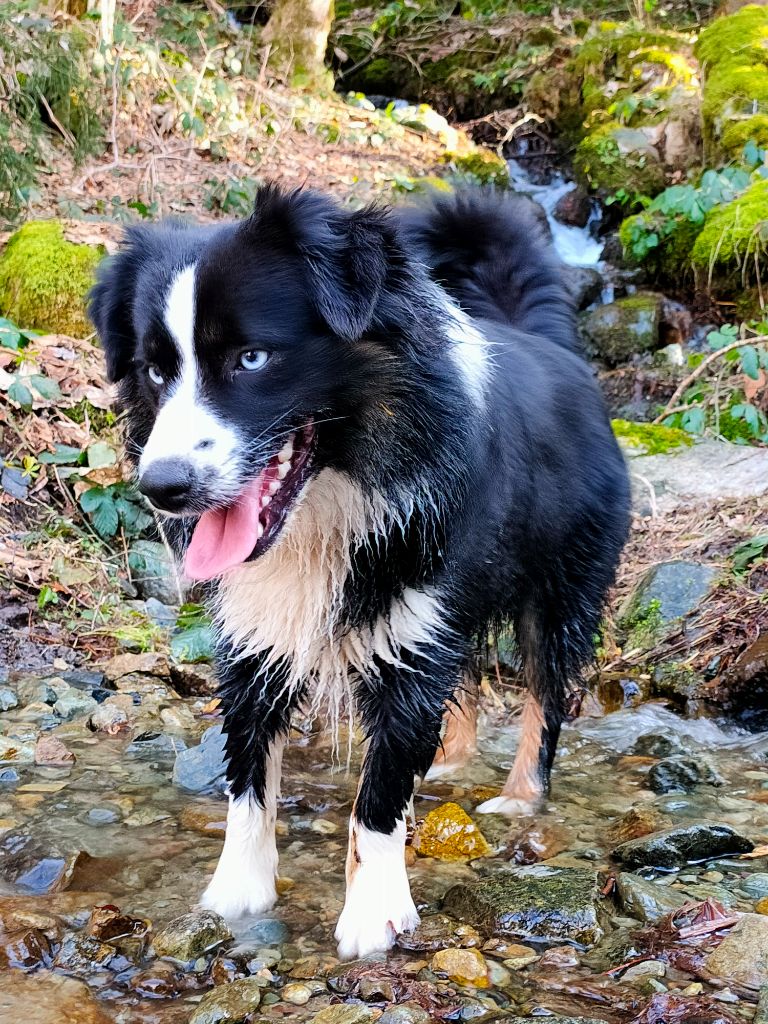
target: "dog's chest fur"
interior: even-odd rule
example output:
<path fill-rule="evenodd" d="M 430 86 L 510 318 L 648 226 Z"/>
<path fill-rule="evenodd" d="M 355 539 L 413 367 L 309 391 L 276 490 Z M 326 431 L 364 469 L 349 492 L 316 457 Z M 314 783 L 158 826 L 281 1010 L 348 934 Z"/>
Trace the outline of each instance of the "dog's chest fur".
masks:
<path fill-rule="evenodd" d="M 343 621 L 345 583 L 353 569 L 352 554 L 373 535 L 383 535 L 391 524 L 385 502 L 369 500 L 346 475 L 326 468 L 311 482 L 278 541 L 266 554 L 227 573 L 217 586 L 215 617 L 219 633 L 231 646 L 234 657 L 267 654 L 268 664 L 289 663 L 289 688 L 310 685 L 314 701 L 331 700 L 334 705 L 358 678 L 375 679 L 377 660 L 397 664 L 402 650 L 417 651 L 440 633 L 442 618 L 439 599 L 433 588 L 408 588 L 391 603 L 388 614 L 380 616 L 372 627 L 348 628 Z"/>

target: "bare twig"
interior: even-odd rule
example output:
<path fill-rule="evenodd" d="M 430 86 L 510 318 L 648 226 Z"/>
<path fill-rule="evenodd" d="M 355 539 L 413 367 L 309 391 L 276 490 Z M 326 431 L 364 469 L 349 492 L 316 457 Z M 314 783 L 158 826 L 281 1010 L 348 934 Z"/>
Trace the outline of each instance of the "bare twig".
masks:
<path fill-rule="evenodd" d="M 743 337 L 709 354 L 679 385 L 669 400 L 663 412 L 653 420 L 654 424 L 660 424 L 676 406 L 678 401 L 690 385 L 703 375 L 711 364 L 731 351 L 745 346 L 748 342 Z M 754 345 L 768 342 L 768 338 L 752 340 Z"/>

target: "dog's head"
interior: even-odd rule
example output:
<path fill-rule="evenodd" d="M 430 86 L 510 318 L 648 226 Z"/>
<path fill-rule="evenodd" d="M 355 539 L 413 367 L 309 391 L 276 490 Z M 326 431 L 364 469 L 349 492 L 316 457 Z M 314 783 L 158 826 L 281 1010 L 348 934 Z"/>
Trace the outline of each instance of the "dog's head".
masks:
<path fill-rule="evenodd" d="M 373 407 L 384 417 L 375 383 L 397 371 L 390 320 L 402 325 L 414 297 L 407 263 L 387 214 L 371 209 L 351 212 L 312 192 L 284 192 L 270 186 L 260 191 L 252 217 L 239 224 L 205 228 L 166 226 L 132 229 L 121 252 L 103 268 L 91 297 L 90 313 L 102 341 L 110 379 L 118 383 L 128 422 L 128 451 L 136 466 L 139 488 L 159 512 L 197 520 L 185 559 L 188 574 L 202 580 L 264 552 L 278 537 L 288 515 L 313 474 L 349 447 L 349 432 Z M 330 445 L 319 442 L 341 420 L 347 432 Z"/>

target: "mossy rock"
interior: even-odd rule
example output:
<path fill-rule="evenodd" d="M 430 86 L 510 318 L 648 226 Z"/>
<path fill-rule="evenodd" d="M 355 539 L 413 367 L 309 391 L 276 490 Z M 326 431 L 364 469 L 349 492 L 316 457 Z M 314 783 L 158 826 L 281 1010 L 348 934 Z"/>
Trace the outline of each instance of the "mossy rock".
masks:
<path fill-rule="evenodd" d="M 642 130 L 625 128 L 617 122 L 608 122 L 592 130 L 578 145 L 574 159 L 574 170 L 578 181 L 604 197 L 614 193 L 621 189 L 630 194 L 653 197 L 665 187 L 665 173 L 658 154 Z"/>
<path fill-rule="evenodd" d="M 458 177 L 477 183 L 507 189 L 510 183 L 509 171 L 505 160 L 492 151 L 478 148 L 474 151 L 466 154 L 446 153 L 443 158 L 444 162 L 450 165 Z"/>
<path fill-rule="evenodd" d="M 714 291 L 727 290 L 753 279 L 756 272 L 756 263 L 765 262 L 765 254 L 768 247 L 768 180 L 759 180 L 751 185 L 743 194 L 725 206 L 714 208 L 707 217 L 703 228 L 695 241 L 691 255 L 692 262 L 702 285 L 711 286 Z"/>
<path fill-rule="evenodd" d="M 706 142 L 712 156 L 716 153 L 728 157 L 738 157 L 746 140 L 743 129 L 737 126 L 753 118 L 768 115 L 768 7 L 749 5 L 732 14 L 716 19 L 702 31 L 695 51 L 703 66 L 704 80 L 702 112 Z M 754 123 L 750 128 L 761 129 L 761 123 Z"/>
<path fill-rule="evenodd" d="M 630 421 L 622 419 L 613 419 L 612 426 L 614 434 L 624 446 L 634 455 L 650 455 L 663 454 L 681 447 L 690 447 L 693 443 L 693 437 L 683 429 L 669 427 L 665 425 Z"/>
<path fill-rule="evenodd" d="M 610 365 L 616 365 L 625 362 L 636 354 L 652 351 L 659 346 L 659 335 L 662 297 L 654 293 L 639 293 L 599 307 L 585 314 L 581 322 L 581 328 L 588 345 L 595 351 L 596 355 Z"/>
<path fill-rule="evenodd" d="M 54 220 L 28 222 L 12 236 L 0 258 L 0 313 L 25 328 L 80 337 L 91 333 L 92 328 L 86 316 L 86 297 L 94 281 L 95 269 L 105 252 L 104 248 L 69 242 L 65 238 L 62 224 Z"/>
<path fill-rule="evenodd" d="M 664 235 L 661 230 L 655 231 L 660 238 L 657 247 L 640 257 L 636 256 L 633 250 L 633 242 L 638 232 L 645 234 L 656 230 L 654 221 L 658 219 L 658 227 L 669 227 L 664 215 L 651 212 L 643 212 L 625 218 L 619 229 L 619 239 L 621 243 L 624 257 L 628 264 L 641 266 L 656 279 L 677 284 L 692 272 L 691 251 L 702 226 L 682 217 L 677 220 L 669 234 Z"/>
<path fill-rule="evenodd" d="M 721 145 L 724 152 L 731 154 L 736 158 L 740 156 L 748 142 L 753 142 L 761 148 L 768 148 L 768 113 L 754 115 L 742 120 L 735 120 L 724 125 L 721 138 Z"/>

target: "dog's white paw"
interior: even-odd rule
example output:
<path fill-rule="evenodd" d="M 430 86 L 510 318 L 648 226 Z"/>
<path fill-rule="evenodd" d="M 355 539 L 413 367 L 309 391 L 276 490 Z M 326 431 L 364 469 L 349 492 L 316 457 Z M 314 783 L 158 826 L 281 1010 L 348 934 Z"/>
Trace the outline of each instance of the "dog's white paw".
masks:
<path fill-rule="evenodd" d="M 428 782 L 437 780 L 451 774 L 455 773 L 465 766 L 466 762 L 452 762 L 436 759 L 432 764 L 423 779 Z"/>
<path fill-rule="evenodd" d="M 405 867 L 403 862 L 399 876 L 384 877 L 388 873 L 377 870 L 381 865 L 361 865 L 357 870 L 347 894 L 345 905 L 335 932 L 339 954 L 342 959 L 354 959 L 385 951 L 393 946 L 398 934 L 412 930 L 418 925 L 420 920 L 410 893 Z"/>
<path fill-rule="evenodd" d="M 200 904 L 203 908 L 213 911 L 229 921 L 233 921 L 247 915 L 259 914 L 271 909 L 277 901 L 277 895 L 274 878 L 249 878 L 229 874 L 225 875 L 217 871 L 200 900 Z"/>
<path fill-rule="evenodd" d="M 531 816 L 535 814 L 537 806 L 536 801 L 508 797 L 503 794 L 485 801 L 476 808 L 477 813 L 486 814 L 496 813 L 510 817 Z"/>

